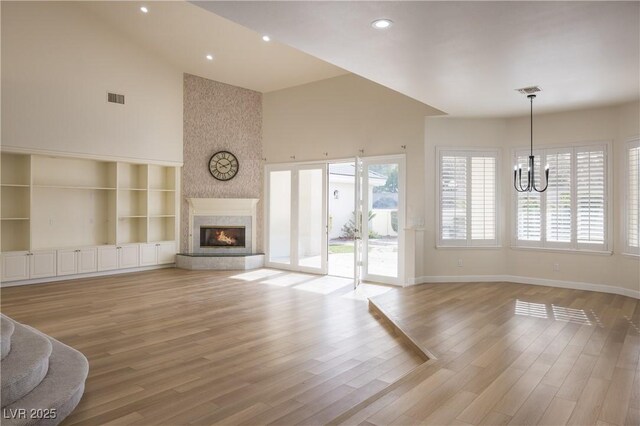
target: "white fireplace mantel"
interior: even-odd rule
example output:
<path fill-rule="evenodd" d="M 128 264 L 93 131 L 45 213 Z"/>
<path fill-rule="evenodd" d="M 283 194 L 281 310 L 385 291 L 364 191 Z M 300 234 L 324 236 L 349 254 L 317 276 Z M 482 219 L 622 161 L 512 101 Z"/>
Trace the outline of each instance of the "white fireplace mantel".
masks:
<path fill-rule="evenodd" d="M 247 198 L 187 198 L 189 209 L 189 248 L 193 247 L 193 229 L 195 216 L 251 216 L 252 220 L 252 253 L 256 253 L 257 233 L 257 228 L 256 224 L 257 216 L 256 212 L 259 199 Z"/>

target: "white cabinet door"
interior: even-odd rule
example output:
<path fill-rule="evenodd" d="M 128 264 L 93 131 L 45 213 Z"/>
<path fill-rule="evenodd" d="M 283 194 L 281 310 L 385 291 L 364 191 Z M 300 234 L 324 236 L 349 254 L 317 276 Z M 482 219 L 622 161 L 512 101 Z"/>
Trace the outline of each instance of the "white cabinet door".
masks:
<path fill-rule="evenodd" d="M 119 268 L 131 268 L 139 266 L 139 244 L 133 244 L 131 245 L 123 245 L 118 247 L 120 247 L 118 251 Z"/>
<path fill-rule="evenodd" d="M 34 279 L 39 278 L 51 277 L 56 275 L 56 251 L 43 251 L 30 253 L 30 278 Z"/>
<path fill-rule="evenodd" d="M 9 281 L 24 280 L 29 278 L 29 259 L 28 252 L 10 252 L 2 254 L 2 271 L 1 275 L 2 281 Z"/>
<path fill-rule="evenodd" d="M 147 244 L 140 244 L 140 266 L 148 266 L 157 264 L 157 244 L 153 243 Z"/>
<path fill-rule="evenodd" d="M 84 249 L 80 249 L 77 253 L 77 273 L 89 273 L 97 271 L 97 248 L 86 248 Z"/>
<path fill-rule="evenodd" d="M 118 268 L 118 254 L 120 250 L 115 247 L 117 246 L 102 246 L 97 248 L 97 270 L 102 271 L 113 270 Z"/>
<path fill-rule="evenodd" d="M 162 243 L 159 243 L 157 247 L 157 264 L 170 264 L 175 263 L 176 247 L 175 242 L 166 242 Z"/>
<path fill-rule="evenodd" d="M 57 275 L 60 276 L 69 275 L 77 273 L 77 250 L 57 250 Z"/>

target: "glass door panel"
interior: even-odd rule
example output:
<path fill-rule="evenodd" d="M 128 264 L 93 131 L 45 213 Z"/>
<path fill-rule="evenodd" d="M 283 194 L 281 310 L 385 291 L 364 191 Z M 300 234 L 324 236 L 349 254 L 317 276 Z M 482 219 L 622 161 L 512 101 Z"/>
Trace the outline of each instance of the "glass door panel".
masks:
<path fill-rule="evenodd" d="M 268 249 L 269 263 L 287 265 L 291 265 L 291 206 L 292 170 L 278 170 L 268 172 L 269 207 L 268 210 L 269 217 L 268 224 Z"/>
<path fill-rule="evenodd" d="M 298 206 L 297 227 L 297 262 L 299 269 L 311 272 L 324 272 L 326 268 L 326 258 L 327 254 L 326 245 L 327 230 L 326 217 L 326 165 L 316 165 L 312 166 L 301 166 L 298 171 L 298 194 L 297 202 Z"/>
<path fill-rule="evenodd" d="M 401 277 L 400 270 L 400 255 L 404 222 L 403 210 L 404 190 L 402 183 L 403 172 L 401 160 L 365 159 L 363 170 L 363 185 L 362 189 L 363 205 L 363 249 L 364 253 L 363 268 L 363 279 L 372 281 L 395 284 L 400 282 Z"/>
<path fill-rule="evenodd" d="M 364 209 L 363 208 L 363 194 L 362 190 L 363 186 L 363 164 L 361 159 L 357 157 L 355 161 L 355 190 L 354 233 L 354 288 L 356 288 L 360 285 L 363 275 L 362 265 L 363 267 L 363 237 L 362 239 Z"/>

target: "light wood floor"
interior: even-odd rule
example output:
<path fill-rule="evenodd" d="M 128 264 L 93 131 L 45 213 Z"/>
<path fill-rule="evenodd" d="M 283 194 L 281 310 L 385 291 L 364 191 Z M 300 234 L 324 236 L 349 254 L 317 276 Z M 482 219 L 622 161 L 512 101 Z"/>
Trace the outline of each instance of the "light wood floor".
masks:
<path fill-rule="evenodd" d="M 391 292 L 373 299 L 378 307 L 421 347 L 432 352 L 437 359 L 422 365 L 398 382 L 333 422 L 348 424 L 429 424 L 602 425 L 640 425 L 640 304 L 637 299 L 600 293 L 505 283 L 423 285 Z"/>
<path fill-rule="evenodd" d="M 2 312 L 19 321 L 35 327 L 84 353 L 90 361 L 90 371 L 83 400 L 64 424 L 101 424 L 112 422 L 123 424 L 297 424 L 324 424 L 393 383 L 423 361 L 368 312 L 366 300 L 354 298 L 350 280 L 264 270 L 240 274 L 165 269 L 151 272 L 2 289 Z"/>
<path fill-rule="evenodd" d="M 367 304 L 353 295 L 347 283 L 338 279 L 262 270 L 245 274 L 194 272 L 171 269 L 120 276 L 2 289 L 2 312 L 35 327 L 82 351 L 91 361 L 85 396 L 66 424 L 283 424 L 508 424 L 640 424 L 640 307 L 636 299 L 598 293 L 513 284 L 442 284 L 390 290 L 373 298 L 378 307 L 421 347 L 430 351 L 438 358 L 425 362 L 367 310 Z"/>

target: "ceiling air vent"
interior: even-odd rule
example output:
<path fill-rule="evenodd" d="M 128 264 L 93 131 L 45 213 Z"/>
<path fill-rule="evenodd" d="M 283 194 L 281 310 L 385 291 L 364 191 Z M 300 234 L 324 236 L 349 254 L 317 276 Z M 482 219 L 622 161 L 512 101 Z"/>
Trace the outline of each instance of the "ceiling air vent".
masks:
<path fill-rule="evenodd" d="M 108 93 L 108 102 L 122 104 L 126 103 L 125 102 L 125 96 L 121 94 L 112 93 Z"/>
<path fill-rule="evenodd" d="M 529 94 L 533 94 L 541 91 L 542 89 L 538 86 L 532 86 L 523 88 L 518 89 L 514 89 L 517 91 L 522 94 L 529 95 Z"/>

